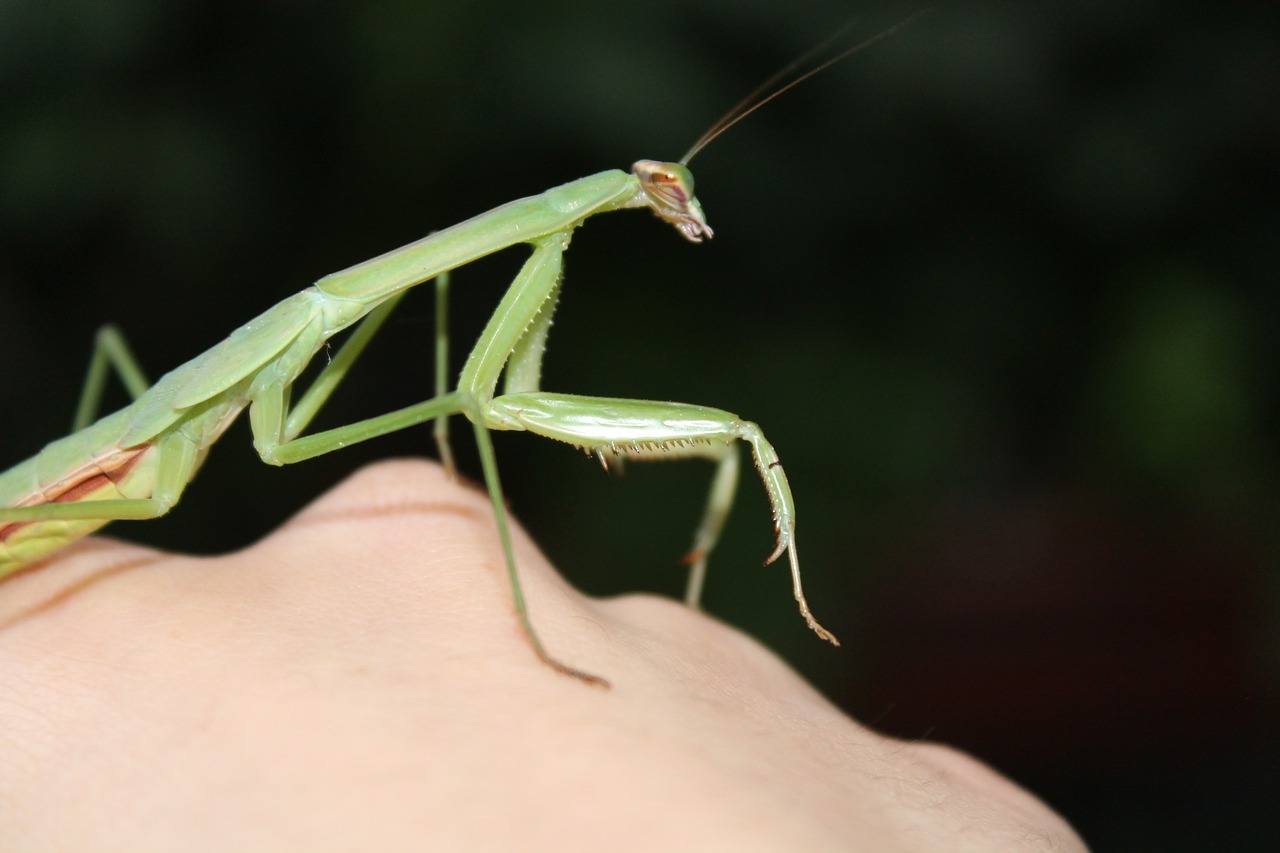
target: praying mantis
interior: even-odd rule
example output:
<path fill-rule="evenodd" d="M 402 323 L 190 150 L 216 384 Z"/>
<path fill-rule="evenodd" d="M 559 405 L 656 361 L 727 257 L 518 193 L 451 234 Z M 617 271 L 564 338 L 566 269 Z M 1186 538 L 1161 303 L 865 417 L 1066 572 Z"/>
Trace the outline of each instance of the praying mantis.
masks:
<path fill-rule="evenodd" d="M 236 329 L 219 344 L 148 385 L 121 335 L 108 326 L 97 337 L 74 432 L 0 475 L 0 578 L 33 564 L 112 521 L 154 519 L 173 509 L 217 438 L 247 408 L 255 450 L 268 465 L 291 464 L 430 421 L 444 468 L 454 472 L 448 418 L 459 414 L 471 422 L 520 627 L 538 658 L 557 671 L 603 687 L 608 682 L 560 661 L 545 648 L 534 627 L 520 582 L 490 431 L 522 431 L 569 443 L 594 455 L 607 468 L 611 460 L 709 458 L 715 466 L 706 506 L 692 543 L 686 601 L 697 606 L 709 554 L 714 550 L 733 501 L 739 474 L 738 441 L 747 444 L 772 510 L 777 543 L 766 564 L 787 554 L 794 597 L 808 626 L 822 639 L 840 644 L 813 616 L 803 591 L 795 541 L 795 502 L 776 451 L 756 424 L 729 412 L 697 404 L 575 395 L 542 390 L 541 369 L 552 313 L 560 292 L 563 257 L 577 228 L 599 213 L 646 208 L 694 244 L 712 236 L 687 164 L 707 143 L 748 114 L 800 82 L 905 26 L 910 19 L 836 55 L 761 98 L 755 98 L 797 63 L 780 72 L 708 131 L 679 161 L 639 160 L 627 171 L 603 171 L 506 204 L 368 260 L 324 277 Z M 436 288 L 436 394 L 425 402 L 309 435 L 305 431 L 408 290 L 433 280 Z M 495 309 L 450 391 L 446 372 L 448 347 L 447 316 L 450 273 L 476 260 L 520 244 L 531 252 Z M 93 421 L 110 371 L 115 371 L 135 401 L 114 413 Z M 296 401 L 291 398 L 295 383 L 332 338 L 348 329 L 351 334 Z"/>

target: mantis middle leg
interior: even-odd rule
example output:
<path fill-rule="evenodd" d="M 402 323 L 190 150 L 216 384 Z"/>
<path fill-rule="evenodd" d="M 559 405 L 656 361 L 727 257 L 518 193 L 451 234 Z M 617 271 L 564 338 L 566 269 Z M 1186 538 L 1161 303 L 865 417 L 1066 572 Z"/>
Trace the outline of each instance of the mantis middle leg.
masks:
<path fill-rule="evenodd" d="M 556 670 L 604 687 L 604 680 L 567 665 L 552 657 L 545 649 L 532 624 L 520 581 L 508 530 L 504 500 L 491 442 L 481 413 L 482 399 L 490 397 L 503 368 L 525 375 L 539 363 L 547 319 L 542 321 L 542 332 L 532 320 L 558 292 L 561 258 L 568 239 L 560 238 L 539 243 L 503 299 L 478 342 L 464 370 L 465 390 L 440 394 L 422 403 L 319 433 L 298 437 L 295 432 L 308 422 L 331 392 L 334 381 L 325 380 L 327 372 L 345 373 L 363 342 L 344 365 L 336 366 L 346 348 L 316 381 L 322 390 L 310 390 L 292 411 L 286 406 L 287 390 L 283 385 L 268 385 L 255 393 L 250 413 L 255 444 L 264 460 L 278 465 L 296 462 L 427 421 L 435 421 L 438 438 L 445 418 L 460 413 L 473 420 L 487 487 L 491 499 L 513 595 L 513 601 L 524 632 L 538 657 Z M 442 330 L 438 329 L 437 351 L 448 348 Z M 444 302 L 448 281 L 438 288 L 438 305 Z M 531 338 L 539 341 L 536 353 L 528 345 Z M 442 446 L 447 447 L 447 431 Z"/>
<path fill-rule="evenodd" d="M 17 553 L 27 562 L 111 521 L 152 519 L 165 515 L 176 505 L 203 458 L 208 440 L 206 414 L 196 412 L 192 421 L 180 421 L 144 444 L 128 447 L 104 443 L 97 449 L 78 432 L 64 441 L 85 443 L 84 464 L 79 472 L 62 482 L 49 482 L 32 492 L 31 504 L 0 508 L 0 576 L 18 565 L 11 558 Z M 79 427 L 95 418 L 112 368 L 135 399 L 147 392 L 148 382 L 117 328 L 107 325 L 98 332 L 76 419 Z M 397 296 L 372 311 L 317 379 L 295 409 L 289 429 L 300 430 L 325 401 L 397 302 Z M 109 420 L 103 422 L 111 439 L 118 438 L 120 427 L 112 427 Z M 33 482 L 40 483 L 38 470 L 32 469 Z M 282 386 L 276 392 L 282 400 L 287 390 Z"/>

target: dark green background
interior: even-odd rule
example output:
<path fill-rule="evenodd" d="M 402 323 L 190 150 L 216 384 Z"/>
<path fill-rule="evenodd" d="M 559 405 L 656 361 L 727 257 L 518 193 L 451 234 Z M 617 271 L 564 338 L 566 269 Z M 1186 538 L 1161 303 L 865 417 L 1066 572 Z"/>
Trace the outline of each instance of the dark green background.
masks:
<path fill-rule="evenodd" d="M 897 735 L 934 737 L 972 750 L 1048 798 L 1101 850 L 1269 849 L 1277 834 L 1277 733 L 1280 361 L 1275 329 L 1280 68 L 1274 5 L 1110 2 L 947 3 L 904 33 L 810 82 L 727 134 L 693 163 L 715 240 L 694 248 L 648 215 L 627 212 L 594 220 L 577 233 L 544 376 L 550 390 L 706 402 L 759 422 L 779 450 L 797 495 L 801 552 L 814 610 L 846 643 L 838 652 L 817 641 L 794 613 L 784 568 L 758 565 L 771 546 L 767 506 L 750 476 L 708 580 L 708 610 L 773 646 L 851 713 Z M 199 353 L 250 317 L 318 277 L 509 200 L 642 157 L 674 159 L 721 112 L 771 72 L 852 17 L 855 40 L 912 13 L 912 5 L 766 2 L 206 2 L 0 2 L 0 465 L 31 455 L 69 424 L 94 328 L 118 321 L 154 376 Z M 617 479 L 562 445 L 506 434 L 498 445 L 513 508 L 565 574 L 588 592 L 680 591 L 679 566 L 710 474 L 706 465 L 634 466 Z M 259 464 L 242 423 L 218 447 L 177 511 L 158 523 L 113 526 L 112 534 L 208 554 L 249 544 L 366 460 L 434 452 L 423 429 L 280 471 Z M 326 426 L 414 402 L 429 393 L 431 301 L 406 303 L 327 414 Z M 521 259 L 514 252 L 466 268 L 455 277 L 457 347 L 466 350 Z"/>

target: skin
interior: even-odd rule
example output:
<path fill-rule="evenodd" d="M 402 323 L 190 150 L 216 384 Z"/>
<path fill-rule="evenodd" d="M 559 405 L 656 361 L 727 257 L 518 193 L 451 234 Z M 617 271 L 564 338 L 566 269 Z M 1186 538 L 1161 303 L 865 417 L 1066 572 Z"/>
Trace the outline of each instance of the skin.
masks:
<path fill-rule="evenodd" d="M 669 600 L 639 595 L 593 601 L 570 589 L 517 527 L 514 542 L 534 619 L 552 652 L 614 683 L 605 691 L 555 673 L 535 658 L 517 624 L 487 497 L 425 462 L 392 462 L 363 469 L 254 547 L 219 559 L 176 556 L 102 539 L 87 539 L 0 586 L 0 850 L 210 850 L 723 850 L 888 851 L 1085 850 L 1082 840 L 1045 805 L 980 763 L 942 746 L 884 738 L 843 715 L 769 652 L 742 634 Z"/>

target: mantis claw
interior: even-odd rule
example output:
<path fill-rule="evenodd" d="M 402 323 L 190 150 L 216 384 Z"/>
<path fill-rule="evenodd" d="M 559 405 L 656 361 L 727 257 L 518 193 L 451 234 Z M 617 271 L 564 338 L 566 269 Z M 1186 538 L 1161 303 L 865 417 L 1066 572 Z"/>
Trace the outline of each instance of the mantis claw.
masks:
<path fill-rule="evenodd" d="M 806 600 L 802 589 L 799 571 L 798 558 L 794 544 L 790 544 L 790 564 L 793 582 L 793 592 L 801 613 L 807 624 L 819 637 L 835 646 L 840 646 L 839 640 L 819 623 L 813 615 Z"/>
<path fill-rule="evenodd" d="M 564 664 L 544 654 L 539 654 L 540 659 L 558 673 L 577 679 L 591 686 L 607 690 L 611 690 L 611 684 L 608 680 L 574 668 Z"/>

